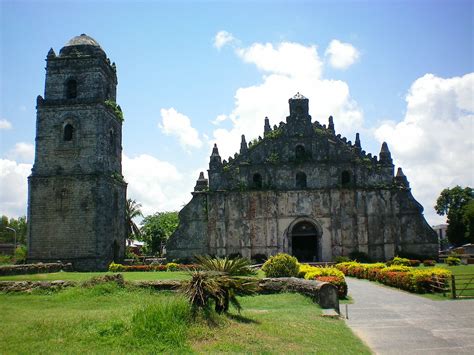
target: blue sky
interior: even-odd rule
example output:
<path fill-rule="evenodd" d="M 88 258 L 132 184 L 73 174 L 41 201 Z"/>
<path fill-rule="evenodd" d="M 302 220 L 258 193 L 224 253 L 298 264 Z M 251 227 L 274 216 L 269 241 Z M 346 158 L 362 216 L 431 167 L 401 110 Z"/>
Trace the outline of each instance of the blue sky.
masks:
<path fill-rule="evenodd" d="M 0 168 L 0 213 L 14 216 L 26 214 L 26 177 L 31 167 L 35 130 L 35 99 L 44 92 L 45 56 L 51 47 L 57 52 L 72 37 L 85 33 L 96 39 L 117 67 L 119 84 L 117 100 L 126 115 L 123 130 L 124 176 L 129 183 L 129 196 L 142 202 L 146 213 L 180 208 L 188 200 L 198 172 L 206 169 L 211 145 L 217 141 L 224 158 L 239 150 L 238 139 L 243 132 L 250 140 L 262 133 L 265 114 L 270 117 L 272 125 L 284 119 L 287 112 L 287 99 L 297 91 L 310 98 L 310 112 L 314 119 L 326 124 L 329 113 L 334 116 L 337 131 L 354 141 L 355 132 L 361 132 L 363 149 L 378 155 L 381 142 L 387 140 L 397 166 L 402 166 L 412 185 L 414 195 L 425 207 L 425 215 L 431 224 L 442 222 L 443 218 L 436 216 L 432 207 L 441 189 L 449 186 L 474 184 L 473 129 L 474 10 L 472 1 L 96 1 L 1 1 Z"/>

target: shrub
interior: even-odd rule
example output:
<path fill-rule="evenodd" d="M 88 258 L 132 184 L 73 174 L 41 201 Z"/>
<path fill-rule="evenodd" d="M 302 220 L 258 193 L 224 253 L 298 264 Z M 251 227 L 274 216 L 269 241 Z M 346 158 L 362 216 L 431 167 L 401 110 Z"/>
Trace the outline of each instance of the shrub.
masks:
<path fill-rule="evenodd" d="M 427 259 L 428 260 L 424 260 L 423 263 L 424 266 L 435 266 L 436 262 L 437 261 L 433 260 Z"/>
<path fill-rule="evenodd" d="M 124 271 L 125 268 L 124 265 L 117 263 L 112 262 L 109 266 L 108 271 L 111 272 L 119 272 Z"/>
<path fill-rule="evenodd" d="M 393 265 L 411 266 L 410 260 L 406 258 L 402 258 L 397 256 L 398 257 L 394 257 L 390 264 Z"/>
<path fill-rule="evenodd" d="M 419 260 L 410 259 L 409 262 L 410 262 L 410 266 L 414 267 L 418 267 L 421 263 L 421 261 Z"/>
<path fill-rule="evenodd" d="M 319 267 L 311 266 L 307 264 L 299 264 L 299 272 L 298 277 L 303 277 L 308 280 L 317 280 L 325 282 L 329 282 L 335 286 L 338 290 L 338 294 L 339 298 L 345 298 L 347 295 L 347 285 L 345 281 L 344 273 L 336 268 L 332 267 Z"/>
<path fill-rule="evenodd" d="M 176 271 L 180 270 L 179 265 L 179 264 L 171 262 L 166 264 L 166 270 L 169 271 Z"/>
<path fill-rule="evenodd" d="M 369 257 L 367 253 L 358 251 L 354 251 L 349 254 L 349 258 L 352 260 L 357 261 L 364 263 L 367 263 L 371 262 L 371 258 Z"/>
<path fill-rule="evenodd" d="M 16 265 L 17 264 L 23 264 L 26 262 L 27 256 L 27 250 L 25 246 L 21 245 L 22 246 L 17 246 L 16 250 L 15 248 L 15 253 L 14 257 Z"/>
<path fill-rule="evenodd" d="M 453 256 L 449 256 L 445 259 L 445 263 L 448 265 L 453 266 L 460 265 L 461 261 L 461 259 L 457 257 Z"/>
<path fill-rule="evenodd" d="M 243 258 L 216 258 L 209 256 L 196 256 L 196 259 L 201 270 L 218 272 L 226 274 L 232 276 L 244 276 L 255 275 L 256 271 L 250 268 L 250 260 Z"/>
<path fill-rule="evenodd" d="M 348 262 L 350 261 L 350 258 L 346 256 L 337 256 L 335 259 L 336 264 L 337 263 Z"/>
<path fill-rule="evenodd" d="M 299 266 L 298 262 L 296 258 L 287 254 L 281 253 L 271 257 L 266 261 L 262 267 L 262 269 L 267 277 L 294 277 L 298 276 L 299 270 Z"/>

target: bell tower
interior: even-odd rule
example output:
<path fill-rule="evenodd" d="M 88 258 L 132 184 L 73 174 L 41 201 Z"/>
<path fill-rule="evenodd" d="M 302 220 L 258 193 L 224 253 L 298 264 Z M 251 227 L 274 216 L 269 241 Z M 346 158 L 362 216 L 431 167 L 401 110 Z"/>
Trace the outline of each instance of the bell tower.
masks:
<path fill-rule="evenodd" d="M 124 255 L 126 230 L 125 223 L 126 184 L 123 179 L 121 163 L 122 149 L 122 125 L 123 117 L 120 107 L 116 103 L 116 90 L 117 80 L 115 64 L 111 64 L 105 53 L 97 42 L 89 36 L 83 34 L 71 39 L 60 51 L 58 56 L 51 48 L 47 56 L 46 76 L 44 97 L 37 96 L 37 109 L 35 160 L 31 175 L 28 180 L 29 187 L 28 202 L 28 257 L 30 261 L 54 262 L 58 261 L 71 262 L 76 270 L 106 270 L 111 260 L 119 261 Z"/>

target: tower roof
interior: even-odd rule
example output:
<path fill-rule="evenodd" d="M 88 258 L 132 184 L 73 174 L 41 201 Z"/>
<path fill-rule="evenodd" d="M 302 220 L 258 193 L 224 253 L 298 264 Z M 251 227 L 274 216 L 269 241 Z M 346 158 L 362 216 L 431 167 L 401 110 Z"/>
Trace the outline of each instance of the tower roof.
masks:
<path fill-rule="evenodd" d="M 91 37 L 85 34 L 81 34 L 81 35 L 74 37 L 68 41 L 64 47 L 60 51 L 60 56 L 66 56 L 89 55 L 100 56 L 105 57 L 105 53 L 101 47 L 98 42 Z"/>
<path fill-rule="evenodd" d="M 89 36 L 85 34 L 83 34 L 74 37 L 68 41 L 65 45 L 65 47 L 72 46 L 85 45 L 89 45 L 93 46 L 100 47 L 99 43 L 96 40 Z"/>

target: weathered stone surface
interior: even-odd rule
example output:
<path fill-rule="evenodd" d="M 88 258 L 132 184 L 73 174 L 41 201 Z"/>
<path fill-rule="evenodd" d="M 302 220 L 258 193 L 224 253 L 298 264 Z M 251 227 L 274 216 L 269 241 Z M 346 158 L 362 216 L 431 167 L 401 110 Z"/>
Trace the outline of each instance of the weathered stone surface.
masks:
<path fill-rule="evenodd" d="M 28 257 L 30 262 L 71 262 L 76 270 L 106 270 L 112 260 L 119 261 L 123 259 L 125 247 L 125 215 L 126 185 L 121 174 L 122 124 L 119 116 L 111 107 L 110 102 L 115 102 L 117 81 L 115 66 L 111 65 L 105 53 L 93 39 L 84 34 L 71 40 L 60 52 L 57 57 L 52 49 L 48 52 L 44 100 L 40 95 L 37 101 L 36 147 L 34 165 L 29 179 L 28 218 Z"/>
<path fill-rule="evenodd" d="M 30 292 L 36 289 L 47 290 L 57 290 L 62 289 L 68 287 L 76 286 L 78 284 L 73 281 L 68 281 L 58 280 L 56 281 L 0 281 L 0 292 Z"/>
<path fill-rule="evenodd" d="M 268 256 L 281 252 L 290 253 L 305 261 L 330 261 L 337 257 L 356 251 L 364 252 L 376 260 L 389 259 L 402 252 L 425 255 L 438 255 L 438 244 L 436 235 L 426 222 L 422 214 L 423 208 L 412 196 L 407 178 L 400 169 L 395 177 L 390 150 L 385 142 L 378 158 L 361 150 L 360 138 L 357 134 L 355 144 L 336 134 L 332 117 L 328 129 L 317 122 L 312 123 L 308 111 L 308 100 L 301 96 L 290 99 L 290 117 L 272 130 L 266 121 L 263 138 L 247 145 L 243 135 L 239 154 L 226 161 L 221 160 L 217 146 L 213 148 L 209 165 L 209 186 L 206 190 L 204 175 L 200 177 L 192 199 L 180 213 L 180 225 L 167 244 L 168 259 L 191 258 L 196 254 L 226 255 L 237 254 L 250 258 L 260 255 Z"/>

